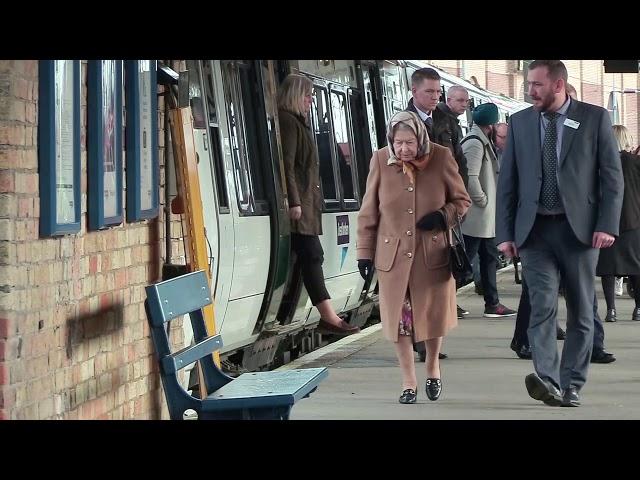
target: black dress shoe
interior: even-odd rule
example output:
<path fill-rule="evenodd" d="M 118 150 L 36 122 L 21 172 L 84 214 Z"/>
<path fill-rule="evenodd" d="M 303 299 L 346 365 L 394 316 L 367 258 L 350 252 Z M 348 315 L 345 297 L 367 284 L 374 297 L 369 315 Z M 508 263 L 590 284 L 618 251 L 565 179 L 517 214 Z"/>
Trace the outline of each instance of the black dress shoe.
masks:
<path fill-rule="evenodd" d="M 615 356 L 612 354 L 603 350 L 599 350 L 597 351 L 593 351 L 591 358 L 591 363 L 596 363 L 605 364 L 615 362 L 616 360 Z"/>
<path fill-rule="evenodd" d="M 417 398 L 417 394 L 416 390 L 412 389 L 405 389 L 399 398 L 399 403 L 404 404 L 412 404 L 416 403 Z"/>
<path fill-rule="evenodd" d="M 608 309 L 607 312 L 605 319 L 605 322 L 615 322 L 617 321 L 617 317 L 616 310 L 614 309 Z"/>
<path fill-rule="evenodd" d="M 516 351 L 517 356 L 521 359 L 531 359 L 532 357 L 532 353 L 531 349 L 529 345 L 522 345 L 518 351 Z"/>
<path fill-rule="evenodd" d="M 547 405 L 552 406 L 560 406 L 562 403 L 562 396 L 558 388 L 548 381 L 542 380 L 537 374 L 533 373 L 526 376 L 525 381 L 525 385 L 531 398 L 542 401 Z"/>
<path fill-rule="evenodd" d="M 441 393 L 442 389 L 442 383 L 441 379 L 435 378 L 427 378 L 426 383 L 426 389 L 427 397 L 432 401 L 436 401 L 439 397 Z"/>
<path fill-rule="evenodd" d="M 632 320 L 635 321 L 640 321 L 640 307 L 636 308 L 635 308 L 632 314 Z"/>
<path fill-rule="evenodd" d="M 563 342 L 566 338 L 566 333 L 562 328 L 558 326 L 557 329 L 557 340 L 562 340 Z"/>
<path fill-rule="evenodd" d="M 571 386 L 565 390 L 563 395 L 562 402 L 562 407 L 576 407 L 580 406 L 580 398 L 576 387 Z"/>
<path fill-rule="evenodd" d="M 426 351 L 420 351 L 419 354 L 419 361 L 423 363 L 426 361 Z M 448 355 L 444 353 L 440 352 L 438 358 L 440 359 L 444 359 L 448 358 Z"/>
<path fill-rule="evenodd" d="M 510 349 L 514 351 L 519 358 L 524 359 L 532 359 L 532 354 L 531 350 L 530 345 L 520 344 L 513 339 L 510 345 Z"/>

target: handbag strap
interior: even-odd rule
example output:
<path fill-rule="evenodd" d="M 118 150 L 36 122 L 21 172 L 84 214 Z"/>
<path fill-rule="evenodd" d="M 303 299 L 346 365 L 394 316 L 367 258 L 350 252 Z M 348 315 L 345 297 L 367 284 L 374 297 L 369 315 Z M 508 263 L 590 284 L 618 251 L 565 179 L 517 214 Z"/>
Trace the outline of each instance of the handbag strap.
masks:
<path fill-rule="evenodd" d="M 453 235 L 455 238 L 458 245 L 461 241 L 457 231 L 456 232 L 456 227 L 460 228 L 460 216 L 456 214 L 456 223 L 452 227 L 447 229 L 448 231 L 446 237 L 449 247 L 453 247 Z M 445 221 L 445 225 L 448 225 L 448 216 L 447 212 L 443 207 L 440 211 L 443 216 Z"/>

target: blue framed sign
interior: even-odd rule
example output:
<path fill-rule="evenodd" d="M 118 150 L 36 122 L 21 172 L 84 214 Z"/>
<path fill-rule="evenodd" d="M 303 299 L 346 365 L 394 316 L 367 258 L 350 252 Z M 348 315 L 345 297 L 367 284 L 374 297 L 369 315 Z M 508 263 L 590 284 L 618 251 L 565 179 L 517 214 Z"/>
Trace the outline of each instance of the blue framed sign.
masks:
<path fill-rule="evenodd" d="M 38 139 L 39 178 L 40 198 L 40 236 L 49 236 L 78 233 L 81 227 L 80 190 L 80 151 L 81 147 L 80 132 L 80 60 L 47 60 L 39 62 L 39 94 Z"/>
<path fill-rule="evenodd" d="M 159 172 L 157 131 L 157 89 L 156 85 L 157 73 L 157 60 L 133 60 L 126 62 L 126 75 L 127 123 L 126 128 L 127 144 L 127 167 L 126 171 L 127 185 L 126 197 L 127 205 L 126 212 L 128 222 L 132 222 L 157 217 L 159 213 Z"/>
<path fill-rule="evenodd" d="M 96 230 L 119 224 L 123 221 L 122 206 L 122 61 L 112 60 L 89 60 L 88 69 L 88 199 L 89 229 Z"/>

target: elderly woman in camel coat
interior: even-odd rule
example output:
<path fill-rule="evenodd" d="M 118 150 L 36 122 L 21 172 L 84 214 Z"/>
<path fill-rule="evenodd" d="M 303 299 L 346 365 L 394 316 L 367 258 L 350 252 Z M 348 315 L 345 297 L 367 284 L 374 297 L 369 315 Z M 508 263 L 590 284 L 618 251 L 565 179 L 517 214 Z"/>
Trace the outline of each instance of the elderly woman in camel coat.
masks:
<path fill-rule="evenodd" d="M 386 338 L 394 342 L 403 377 L 403 390 L 399 403 L 415 403 L 417 385 L 412 343 L 426 340 L 427 358 L 427 373 L 426 392 L 429 400 L 438 400 L 442 387 L 438 356 L 442 340 L 449 330 L 457 325 L 455 282 L 450 271 L 447 235 L 458 218 L 464 215 L 470 205 L 470 199 L 466 191 L 455 160 L 448 149 L 430 142 L 422 121 L 413 112 L 398 112 L 391 118 L 387 130 L 388 146 L 375 152 L 371 161 L 365 194 L 358 218 L 357 256 L 361 274 L 366 277 L 370 274 L 374 264 L 378 273 L 380 308 L 383 331 Z"/>

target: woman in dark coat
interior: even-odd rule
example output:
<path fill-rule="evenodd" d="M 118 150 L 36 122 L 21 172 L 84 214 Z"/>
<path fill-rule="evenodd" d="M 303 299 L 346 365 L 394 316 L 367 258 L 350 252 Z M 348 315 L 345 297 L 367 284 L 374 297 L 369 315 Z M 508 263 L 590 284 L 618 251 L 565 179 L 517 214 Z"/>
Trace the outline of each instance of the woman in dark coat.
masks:
<path fill-rule="evenodd" d="M 615 299 L 615 276 L 628 276 L 634 291 L 635 301 L 635 308 L 632 315 L 632 320 L 640 321 L 640 156 L 631 152 L 632 144 L 627 128 L 622 125 L 614 125 L 613 130 L 620 150 L 622 167 L 624 179 L 624 193 L 622 210 L 620 222 L 620 234 L 611 248 L 601 250 L 597 267 L 596 273 L 601 279 L 607 305 L 607 314 L 605 321 L 616 322 Z"/>
<path fill-rule="evenodd" d="M 304 284 L 313 305 L 317 307 L 321 317 L 318 330 L 333 334 L 346 335 L 360 332 L 359 328 L 348 324 L 337 315 L 330 302 L 330 296 L 325 286 L 322 266 L 324 253 L 318 236 L 322 234 L 321 216 L 322 208 L 318 154 L 309 124 L 308 116 L 312 102 L 312 93 L 313 85 L 310 79 L 301 75 L 291 74 L 286 77 L 279 90 L 278 100 L 280 132 L 291 223 L 291 244 L 300 265 Z"/>

